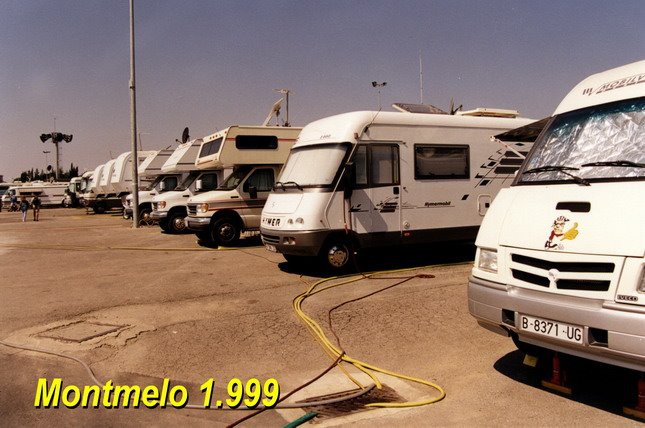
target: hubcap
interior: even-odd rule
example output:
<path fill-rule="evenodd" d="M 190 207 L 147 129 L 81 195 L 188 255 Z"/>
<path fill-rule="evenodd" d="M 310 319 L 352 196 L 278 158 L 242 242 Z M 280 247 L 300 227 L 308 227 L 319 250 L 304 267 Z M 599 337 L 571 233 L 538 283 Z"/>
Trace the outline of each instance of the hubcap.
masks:
<path fill-rule="evenodd" d="M 181 217 L 175 217 L 173 220 L 173 225 L 176 230 L 183 230 L 185 227 L 186 226 L 183 218 Z"/>
<path fill-rule="evenodd" d="M 349 256 L 347 249 L 343 246 L 333 245 L 329 250 L 327 254 L 327 258 L 329 263 L 332 267 L 339 268 L 343 267 L 347 263 Z"/>
<path fill-rule="evenodd" d="M 226 242 L 231 240 L 234 238 L 235 234 L 235 228 L 233 225 L 229 224 L 225 224 L 220 227 L 218 231 L 218 235 L 221 240 Z"/>

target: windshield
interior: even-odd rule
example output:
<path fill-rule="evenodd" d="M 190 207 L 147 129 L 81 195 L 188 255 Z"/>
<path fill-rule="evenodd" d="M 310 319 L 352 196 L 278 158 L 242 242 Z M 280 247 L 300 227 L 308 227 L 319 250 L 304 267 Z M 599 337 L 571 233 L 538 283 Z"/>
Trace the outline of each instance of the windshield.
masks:
<path fill-rule="evenodd" d="M 237 188 L 242 180 L 243 180 L 252 168 L 252 166 L 243 166 L 239 168 L 232 173 L 223 181 L 221 185 L 217 187 L 217 190 L 233 190 Z"/>
<path fill-rule="evenodd" d="M 557 116 L 539 138 L 518 176 L 517 183 L 548 182 L 570 182 L 576 178 L 591 181 L 595 180 L 638 179 L 645 178 L 645 98 L 638 98 L 582 109 Z"/>
<path fill-rule="evenodd" d="M 142 183 L 140 190 L 143 191 L 150 191 L 154 189 L 157 185 L 164 177 L 160 175 L 155 177 L 153 181 L 146 183 Z"/>
<path fill-rule="evenodd" d="M 187 189 L 195 180 L 199 175 L 201 173 L 198 171 L 194 171 L 189 174 L 174 190 L 179 191 L 183 191 Z"/>
<path fill-rule="evenodd" d="M 332 185 L 334 179 L 347 152 L 349 144 L 321 144 L 317 145 L 307 146 L 292 149 L 285 165 L 276 185 L 276 187 L 281 187 L 280 184 L 286 185 L 291 184 L 301 187 L 323 187 Z"/>

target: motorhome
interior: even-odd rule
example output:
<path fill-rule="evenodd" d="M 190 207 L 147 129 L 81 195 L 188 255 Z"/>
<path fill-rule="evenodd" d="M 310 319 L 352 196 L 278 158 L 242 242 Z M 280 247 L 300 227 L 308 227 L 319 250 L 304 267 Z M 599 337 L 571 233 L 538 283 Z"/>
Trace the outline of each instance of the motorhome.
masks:
<path fill-rule="evenodd" d="M 201 170 L 213 170 L 230 168 L 234 171 L 215 190 L 190 197 L 187 204 L 188 215 L 185 220 L 188 228 L 196 234 L 200 240 L 221 245 L 232 244 L 238 240 L 242 232 L 259 231 L 261 210 L 280 170 L 301 129 L 293 127 L 261 126 L 231 126 L 204 139 L 194 166 Z"/>
<path fill-rule="evenodd" d="M 559 105 L 533 146 L 511 187 L 500 192 L 485 218 L 476 241 L 477 248 L 475 264 L 468 285 L 468 310 L 483 327 L 513 339 L 518 347 L 534 357 L 546 352 L 554 361 L 559 352 L 645 372 L 645 210 L 645 64 L 644 60 L 588 77 L 572 89 Z"/>
<path fill-rule="evenodd" d="M 81 175 L 80 177 L 73 177 L 70 181 L 69 185 L 65 191 L 65 197 L 63 203 L 64 207 L 77 207 L 79 204 L 79 196 L 81 192 L 81 185 L 83 179 Z"/>
<path fill-rule="evenodd" d="M 531 119 L 519 118 L 517 111 L 480 108 L 454 115 L 401 112 L 351 112 L 322 119 L 309 124 L 302 131 L 262 212 L 261 236 L 267 250 L 281 252 L 290 263 L 317 258 L 331 271 L 344 270 L 353 265 L 352 259 L 359 251 L 370 248 L 394 248 L 398 246 L 458 240 L 474 240 L 481 221 L 491 201 L 501 188 L 509 185 L 526 149 L 522 143 L 511 150 L 490 140 L 494 134 L 530 123 Z"/>
<path fill-rule="evenodd" d="M 139 178 L 140 182 L 138 195 L 139 203 L 138 207 L 139 221 L 145 224 L 153 223 L 150 215 L 152 211 L 152 201 L 153 197 L 160 193 L 174 189 L 183 178 L 183 173 L 163 173 L 162 168 L 165 162 L 170 158 L 174 151 L 169 149 L 162 149 L 147 157 L 142 163 L 139 168 Z M 132 218 L 133 210 L 133 195 L 129 194 L 124 199 L 124 219 Z"/>
<path fill-rule="evenodd" d="M 110 180 L 114 196 L 118 198 L 122 198 L 133 191 L 132 157 L 132 150 L 121 154 L 116 158 L 112 174 Z M 157 153 L 156 151 L 138 151 L 137 154 L 138 161 L 137 165 L 138 169 L 148 157 Z"/>
<path fill-rule="evenodd" d="M 15 195 L 19 200 L 24 196 L 28 201 L 35 196 L 38 195 L 41 201 L 42 206 L 57 207 L 62 207 L 65 197 L 65 191 L 70 183 L 62 182 L 33 181 L 20 184 L 20 185 L 9 187 L 7 191 L 2 195 L 2 205 L 7 208 L 11 205 L 11 197 Z"/>
<path fill-rule="evenodd" d="M 100 205 L 95 205 L 96 200 L 97 200 L 99 184 L 103 173 L 104 172 L 105 164 L 102 164 L 97 166 L 94 170 L 88 177 L 87 185 L 84 191 L 81 195 L 80 201 L 81 205 L 85 207 L 89 210 L 90 208 L 96 213 L 101 213 L 105 211 Z"/>
<path fill-rule="evenodd" d="M 161 193 L 153 197 L 151 218 L 157 222 L 163 231 L 171 233 L 178 233 L 186 230 L 187 201 L 191 196 L 208 191 L 214 190 L 231 169 L 222 168 L 198 170 L 195 165 L 196 159 L 203 141 L 202 139 L 196 139 L 180 145 L 162 167 L 163 173 L 180 172 L 189 172 L 184 180 L 173 190 Z"/>

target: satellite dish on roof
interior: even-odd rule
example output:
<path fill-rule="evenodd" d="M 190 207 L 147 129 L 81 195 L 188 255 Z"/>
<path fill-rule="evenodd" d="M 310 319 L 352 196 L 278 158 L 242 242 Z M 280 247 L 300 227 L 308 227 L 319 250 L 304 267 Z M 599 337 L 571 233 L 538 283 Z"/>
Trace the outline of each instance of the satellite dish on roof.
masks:
<path fill-rule="evenodd" d="M 189 138 L 189 128 L 187 127 L 185 127 L 182 134 L 182 144 L 187 142 Z"/>
<path fill-rule="evenodd" d="M 50 172 L 52 171 L 52 166 L 50 165 L 49 164 L 46 168 L 47 171 Z"/>
<path fill-rule="evenodd" d="M 276 118 L 279 116 L 280 111 L 281 107 L 281 103 L 283 100 L 283 98 L 281 98 L 275 102 L 272 107 L 270 112 L 262 125 L 263 126 L 267 126 L 269 123 L 273 115 L 275 114 Z"/>

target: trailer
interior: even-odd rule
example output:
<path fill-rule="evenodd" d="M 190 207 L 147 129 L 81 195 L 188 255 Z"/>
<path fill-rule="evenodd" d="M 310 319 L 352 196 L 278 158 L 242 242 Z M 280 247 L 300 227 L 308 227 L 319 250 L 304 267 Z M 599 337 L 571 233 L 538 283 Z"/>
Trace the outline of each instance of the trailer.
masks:
<path fill-rule="evenodd" d="M 492 200 L 500 189 L 510 184 L 522 161 L 521 155 L 529 150 L 523 142 L 511 150 L 490 140 L 494 134 L 530 123 L 532 119 L 520 118 L 515 110 L 477 109 L 455 115 L 365 111 L 346 113 L 315 121 L 303 129 L 264 207 L 261 220 L 261 236 L 267 250 L 281 252 L 291 264 L 317 257 L 329 270 L 340 271 L 353 264 L 352 259 L 360 251 L 371 248 L 381 248 L 385 251 L 396 251 L 397 246 L 474 240 L 481 221 Z"/>
<path fill-rule="evenodd" d="M 199 170 L 218 170 L 230 168 L 233 172 L 214 190 L 190 197 L 187 203 L 188 215 L 186 219 L 187 226 L 200 240 L 221 245 L 228 245 L 236 242 L 242 233 L 258 231 L 260 224 L 260 214 L 269 193 L 289 152 L 302 128 L 269 126 L 245 126 L 235 125 L 204 138 L 195 165 Z"/>

